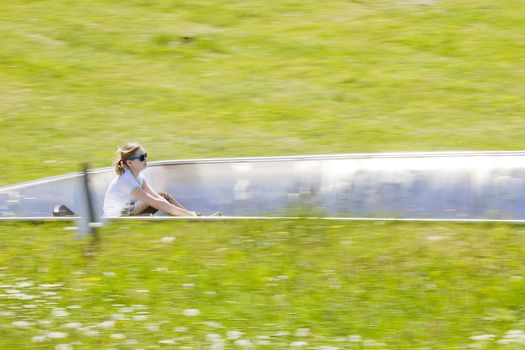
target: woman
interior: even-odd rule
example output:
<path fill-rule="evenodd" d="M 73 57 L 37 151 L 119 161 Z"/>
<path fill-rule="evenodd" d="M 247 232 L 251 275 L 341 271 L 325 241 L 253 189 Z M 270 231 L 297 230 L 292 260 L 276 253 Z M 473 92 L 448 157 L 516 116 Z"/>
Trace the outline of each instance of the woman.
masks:
<path fill-rule="evenodd" d="M 167 193 L 157 193 L 149 184 L 141 173 L 147 166 L 147 154 L 144 149 L 140 144 L 132 142 L 120 147 L 117 151 L 117 157 L 115 161 L 115 170 L 118 176 L 115 177 L 107 189 L 104 200 L 104 216 L 108 217 L 121 216 L 151 215 L 160 210 L 174 216 L 197 216 L 197 212 L 189 211 L 176 201 L 174 197 Z"/>

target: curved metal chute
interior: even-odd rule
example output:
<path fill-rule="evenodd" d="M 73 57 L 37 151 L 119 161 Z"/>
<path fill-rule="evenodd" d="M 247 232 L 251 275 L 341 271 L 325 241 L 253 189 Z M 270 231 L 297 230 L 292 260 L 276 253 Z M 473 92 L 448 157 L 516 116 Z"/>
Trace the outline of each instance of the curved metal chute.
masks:
<path fill-rule="evenodd" d="M 355 154 L 288 157 L 239 158 L 162 161 L 150 163 L 143 174 L 156 190 L 170 192 L 187 208 L 207 214 L 219 210 L 226 216 L 253 217 L 309 216 L 343 218 L 377 218 L 471 220 L 525 220 L 525 152 L 463 152 Z M 74 173 L 0 188 L 0 218 L 51 218 L 54 206 L 64 204 L 76 212 L 82 212 L 85 193 L 81 190 L 83 173 Z M 102 203 L 106 188 L 115 175 L 112 168 L 103 168 L 89 171 L 89 180 L 97 215 L 102 215 Z"/>

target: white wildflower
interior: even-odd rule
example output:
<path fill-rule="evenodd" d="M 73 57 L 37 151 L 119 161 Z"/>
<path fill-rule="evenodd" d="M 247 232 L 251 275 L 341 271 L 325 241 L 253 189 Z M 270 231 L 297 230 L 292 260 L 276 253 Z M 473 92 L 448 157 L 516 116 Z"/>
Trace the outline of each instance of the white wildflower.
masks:
<path fill-rule="evenodd" d="M 173 330 L 174 332 L 183 333 L 187 331 L 187 327 L 175 327 Z"/>
<path fill-rule="evenodd" d="M 110 337 L 111 339 L 120 340 L 125 339 L 126 337 L 126 335 L 119 333 L 113 333 L 115 334 L 111 334 Z"/>
<path fill-rule="evenodd" d="M 435 235 L 431 235 L 427 237 L 427 240 L 432 241 L 437 241 L 448 238 L 445 236 Z"/>
<path fill-rule="evenodd" d="M 215 329 L 222 328 L 223 326 L 219 323 L 211 321 L 207 322 L 202 322 L 202 324 Z"/>
<path fill-rule="evenodd" d="M 103 272 L 103 274 L 105 277 L 109 277 L 112 278 L 116 276 L 117 275 L 113 272 Z"/>
<path fill-rule="evenodd" d="M 113 314 L 112 317 L 113 320 L 126 320 L 126 316 L 123 314 Z"/>
<path fill-rule="evenodd" d="M 144 315 L 134 315 L 132 318 L 133 320 L 138 321 L 144 321 L 148 319 L 148 316 Z"/>
<path fill-rule="evenodd" d="M 295 335 L 299 337 L 304 337 L 309 336 L 310 332 L 308 328 L 300 328 L 296 330 Z"/>
<path fill-rule="evenodd" d="M 512 338 L 518 338 L 524 336 L 525 334 L 523 331 L 519 330 L 510 330 L 506 332 L 505 337 Z"/>
<path fill-rule="evenodd" d="M 55 346 L 55 350 L 72 350 L 73 348 L 74 347 L 70 344 L 58 344 Z"/>
<path fill-rule="evenodd" d="M 158 343 L 160 344 L 171 345 L 175 344 L 175 341 L 171 339 L 167 339 L 163 340 L 159 340 Z"/>
<path fill-rule="evenodd" d="M 274 334 L 274 336 L 279 337 L 284 336 L 288 336 L 289 334 L 289 332 L 287 331 L 276 331 Z"/>
<path fill-rule="evenodd" d="M 101 333 L 100 332 L 96 330 L 89 329 L 84 332 L 84 333 L 86 336 L 95 337 L 93 336 L 97 336 Z"/>
<path fill-rule="evenodd" d="M 134 311 L 135 310 L 131 307 L 124 307 L 120 309 L 119 312 L 124 313 L 130 313 Z"/>
<path fill-rule="evenodd" d="M 246 339 L 237 339 L 234 344 L 237 346 L 244 347 L 251 347 L 252 345 L 251 341 Z"/>
<path fill-rule="evenodd" d="M 25 321 L 15 321 L 11 323 L 13 324 L 12 325 L 16 327 L 22 328 L 26 328 L 30 326 L 31 324 L 29 322 Z"/>
<path fill-rule="evenodd" d="M 308 342 L 304 341 L 295 341 L 290 344 L 291 347 L 303 347 L 308 345 Z"/>
<path fill-rule="evenodd" d="M 48 332 L 47 335 L 48 338 L 55 339 L 59 339 L 68 337 L 68 333 L 64 332 Z"/>
<path fill-rule="evenodd" d="M 148 324 L 146 328 L 151 332 L 157 332 L 161 329 L 160 328 L 159 324 Z"/>
<path fill-rule="evenodd" d="M 186 309 L 184 310 L 183 311 L 183 315 L 186 316 L 190 317 L 197 316 L 200 314 L 200 310 L 198 309 Z"/>
<path fill-rule="evenodd" d="M 509 344 L 514 343 L 525 344 L 525 334 L 523 331 L 519 330 L 510 330 L 508 331 L 507 331 L 503 338 L 497 341 L 498 344 Z"/>
<path fill-rule="evenodd" d="M 35 343 L 44 342 L 46 339 L 46 337 L 42 335 L 37 335 L 32 337 L 31 342 Z"/>
<path fill-rule="evenodd" d="M 211 350 L 223 350 L 224 348 L 225 341 L 222 339 L 217 339 L 213 341 L 212 342 L 208 349 Z"/>
<path fill-rule="evenodd" d="M 191 288 L 195 287 L 195 284 L 191 283 L 185 283 L 181 285 L 185 288 Z"/>
<path fill-rule="evenodd" d="M 67 323 L 63 325 L 65 329 L 66 328 L 77 329 L 81 327 L 81 323 L 77 322 L 70 322 L 68 323 Z"/>
<path fill-rule="evenodd" d="M 55 288 L 63 286 L 63 284 L 61 283 L 56 283 L 54 284 L 40 284 L 38 285 L 39 287 L 44 289 Z"/>
<path fill-rule="evenodd" d="M 264 339 L 260 339 L 255 342 L 256 345 L 266 346 L 271 345 L 271 342 L 268 340 Z"/>
<path fill-rule="evenodd" d="M 115 326 L 115 322 L 114 320 L 110 320 L 108 321 L 104 321 L 98 324 L 99 327 L 104 328 L 113 328 Z"/>
<path fill-rule="evenodd" d="M 373 346 L 377 345 L 375 341 L 373 340 L 366 340 L 363 342 L 363 346 L 367 347 L 368 346 Z"/>
<path fill-rule="evenodd" d="M 70 315 L 70 313 L 61 308 L 57 308 L 52 311 L 52 315 L 56 317 L 66 317 Z"/>
<path fill-rule="evenodd" d="M 139 289 L 141 290 L 136 290 L 137 293 L 148 293 L 151 291 L 144 289 Z"/>
<path fill-rule="evenodd" d="M 243 332 L 234 330 L 232 331 L 228 331 L 227 334 L 227 338 L 231 340 L 235 340 L 240 338 L 243 334 Z"/>
<path fill-rule="evenodd" d="M 495 337 L 491 334 L 482 334 L 480 335 L 471 336 L 470 339 L 476 341 L 488 341 Z"/>
<path fill-rule="evenodd" d="M 33 295 L 29 295 L 24 293 L 17 293 L 19 294 L 14 294 L 13 297 L 19 300 L 31 300 L 37 297 Z"/>
<path fill-rule="evenodd" d="M 163 243 L 167 243 L 165 244 L 173 243 L 176 239 L 176 237 L 170 236 L 166 236 L 161 239 L 162 244 Z"/>
<path fill-rule="evenodd" d="M 19 288 L 23 288 L 32 287 L 33 285 L 33 283 L 29 282 L 18 282 L 17 284 L 16 282 L 16 287 Z"/>
<path fill-rule="evenodd" d="M 59 293 L 48 291 L 43 291 L 45 292 L 40 292 L 42 295 L 47 296 L 55 296 Z"/>
<path fill-rule="evenodd" d="M 362 341 L 362 337 L 359 335 L 350 335 L 352 336 L 348 336 L 348 340 L 349 342 L 353 342 L 355 343 L 360 342 Z"/>

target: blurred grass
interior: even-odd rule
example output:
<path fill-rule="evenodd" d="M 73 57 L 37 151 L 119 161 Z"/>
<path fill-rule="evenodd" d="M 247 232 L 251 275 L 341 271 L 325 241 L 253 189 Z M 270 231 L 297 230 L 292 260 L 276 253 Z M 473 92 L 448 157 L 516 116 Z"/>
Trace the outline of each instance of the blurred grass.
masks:
<path fill-rule="evenodd" d="M 144 143 L 153 160 L 192 158 L 395 151 L 476 150 L 522 150 L 525 78 L 524 1 L 487 1 L 375 0 L 365 1 L 154 1 L 19 1 L 0 2 L 0 136 L 3 159 L 0 186 L 78 170 L 79 162 L 89 161 L 93 167 L 109 166 L 116 146 L 131 139 Z M 94 257 L 86 258 L 90 240 L 74 241 L 62 224 L 0 224 L 0 348 L 112 349 L 161 348 L 219 349 L 213 333 L 223 338 L 236 329 L 257 348 L 291 348 L 293 343 L 315 349 L 444 349 L 457 348 L 520 349 L 520 331 L 525 330 L 522 301 L 524 296 L 523 227 L 494 225 L 351 223 L 304 221 L 225 223 L 116 223 L 102 229 L 99 249 Z M 67 338 L 39 340 L 48 331 L 69 332 Z M 183 316 L 184 309 L 199 309 L 200 316 Z M 225 349 L 243 345 L 232 339 L 224 341 Z M 489 342 L 472 340 L 475 335 L 493 336 Z M 78 331 L 63 325 L 78 321 L 83 325 Z M 177 236 L 172 244 L 160 243 L 163 236 Z M 113 327 L 105 321 L 118 319 Z M 99 336 L 85 335 L 96 330 Z"/>
<path fill-rule="evenodd" d="M 176 348 L 206 349 L 210 346 L 209 334 L 217 334 L 224 340 L 231 331 L 243 332 L 242 338 L 258 348 L 289 348 L 294 341 L 306 341 L 309 349 L 327 346 L 351 349 L 476 348 L 473 344 L 486 344 L 486 348 L 517 349 L 516 344 L 498 344 L 508 331 L 525 327 L 523 300 L 525 288 L 523 257 L 525 253 L 524 227 L 492 224 L 350 223 L 305 220 L 301 221 L 258 221 L 207 223 L 182 222 L 150 223 L 115 223 L 102 230 L 100 243 L 94 249 L 89 240 L 75 241 L 63 229 L 64 224 L 2 224 L 1 239 L 10 243 L 0 247 L 1 309 L 12 311 L 12 315 L 0 317 L 0 343 L 5 348 L 51 348 L 61 342 L 75 344 L 75 348 L 155 348 L 160 340 L 175 339 Z M 42 343 L 31 343 L 32 336 L 64 330 L 69 333 L 67 339 L 49 339 Z M 36 298 L 21 301 L 6 289 L 17 289 Z M 58 284 L 52 296 L 42 294 L 42 284 Z M 479 334 L 492 334 L 494 338 L 487 343 L 470 339 Z M 13 320 L 26 320 L 31 326 L 18 328 L 10 325 Z M 198 309 L 200 314 L 192 317 L 182 315 L 186 309 Z M 95 337 L 84 336 L 85 329 L 99 330 L 101 334 Z M 78 321 L 84 329 L 68 329 L 65 324 Z M 69 315 L 53 317 L 53 310 L 67 310 Z M 112 319 L 116 320 L 115 326 L 105 327 L 99 324 Z M 112 339 L 110 334 L 125 334 L 125 340 Z M 350 342 L 350 335 L 360 336 L 362 341 Z M 234 340 L 226 340 L 225 348 L 234 347 Z M 32 283 L 29 287 L 16 288 L 21 282 Z M 170 243 L 162 242 L 165 236 L 175 237 Z M 143 312 L 148 320 L 134 319 Z M 261 339 L 269 341 L 267 345 L 255 344 Z M 138 342 L 132 346 L 125 345 L 131 339 Z M 38 320 L 50 320 L 46 325 L 38 324 Z"/>
<path fill-rule="evenodd" d="M 0 138 L 4 147 L 4 170 L 0 176 L 0 185 L 78 170 L 78 163 L 88 161 L 95 167 L 110 165 L 115 147 L 131 139 L 143 142 L 154 159 L 398 151 L 470 150 L 522 150 L 525 77 L 525 28 L 521 24 L 525 8 L 523 1 L 322 1 L 273 1 L 261 2 L 227 1 L 204 2 L 184 1 L 56 1 L 8 1 L 0 4 L 0 116 L 2 123 Z"/>

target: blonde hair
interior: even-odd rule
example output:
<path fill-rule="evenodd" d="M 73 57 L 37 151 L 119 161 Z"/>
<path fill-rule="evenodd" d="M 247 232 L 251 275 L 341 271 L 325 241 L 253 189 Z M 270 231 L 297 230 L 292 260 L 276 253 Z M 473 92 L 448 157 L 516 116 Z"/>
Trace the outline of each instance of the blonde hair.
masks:
<path fill-rule="evenodd" d="M 122 175 L 127 167 L 126 162 L 130 157 L 132 157 L 136 150 L 142 147 L 139 143 L 133 142 L 129 142 L 124 145 L 118 148 L 116 152 L 116 157 L 114 163 L 115 167 L 115 171 L 118 175 Z"/>

